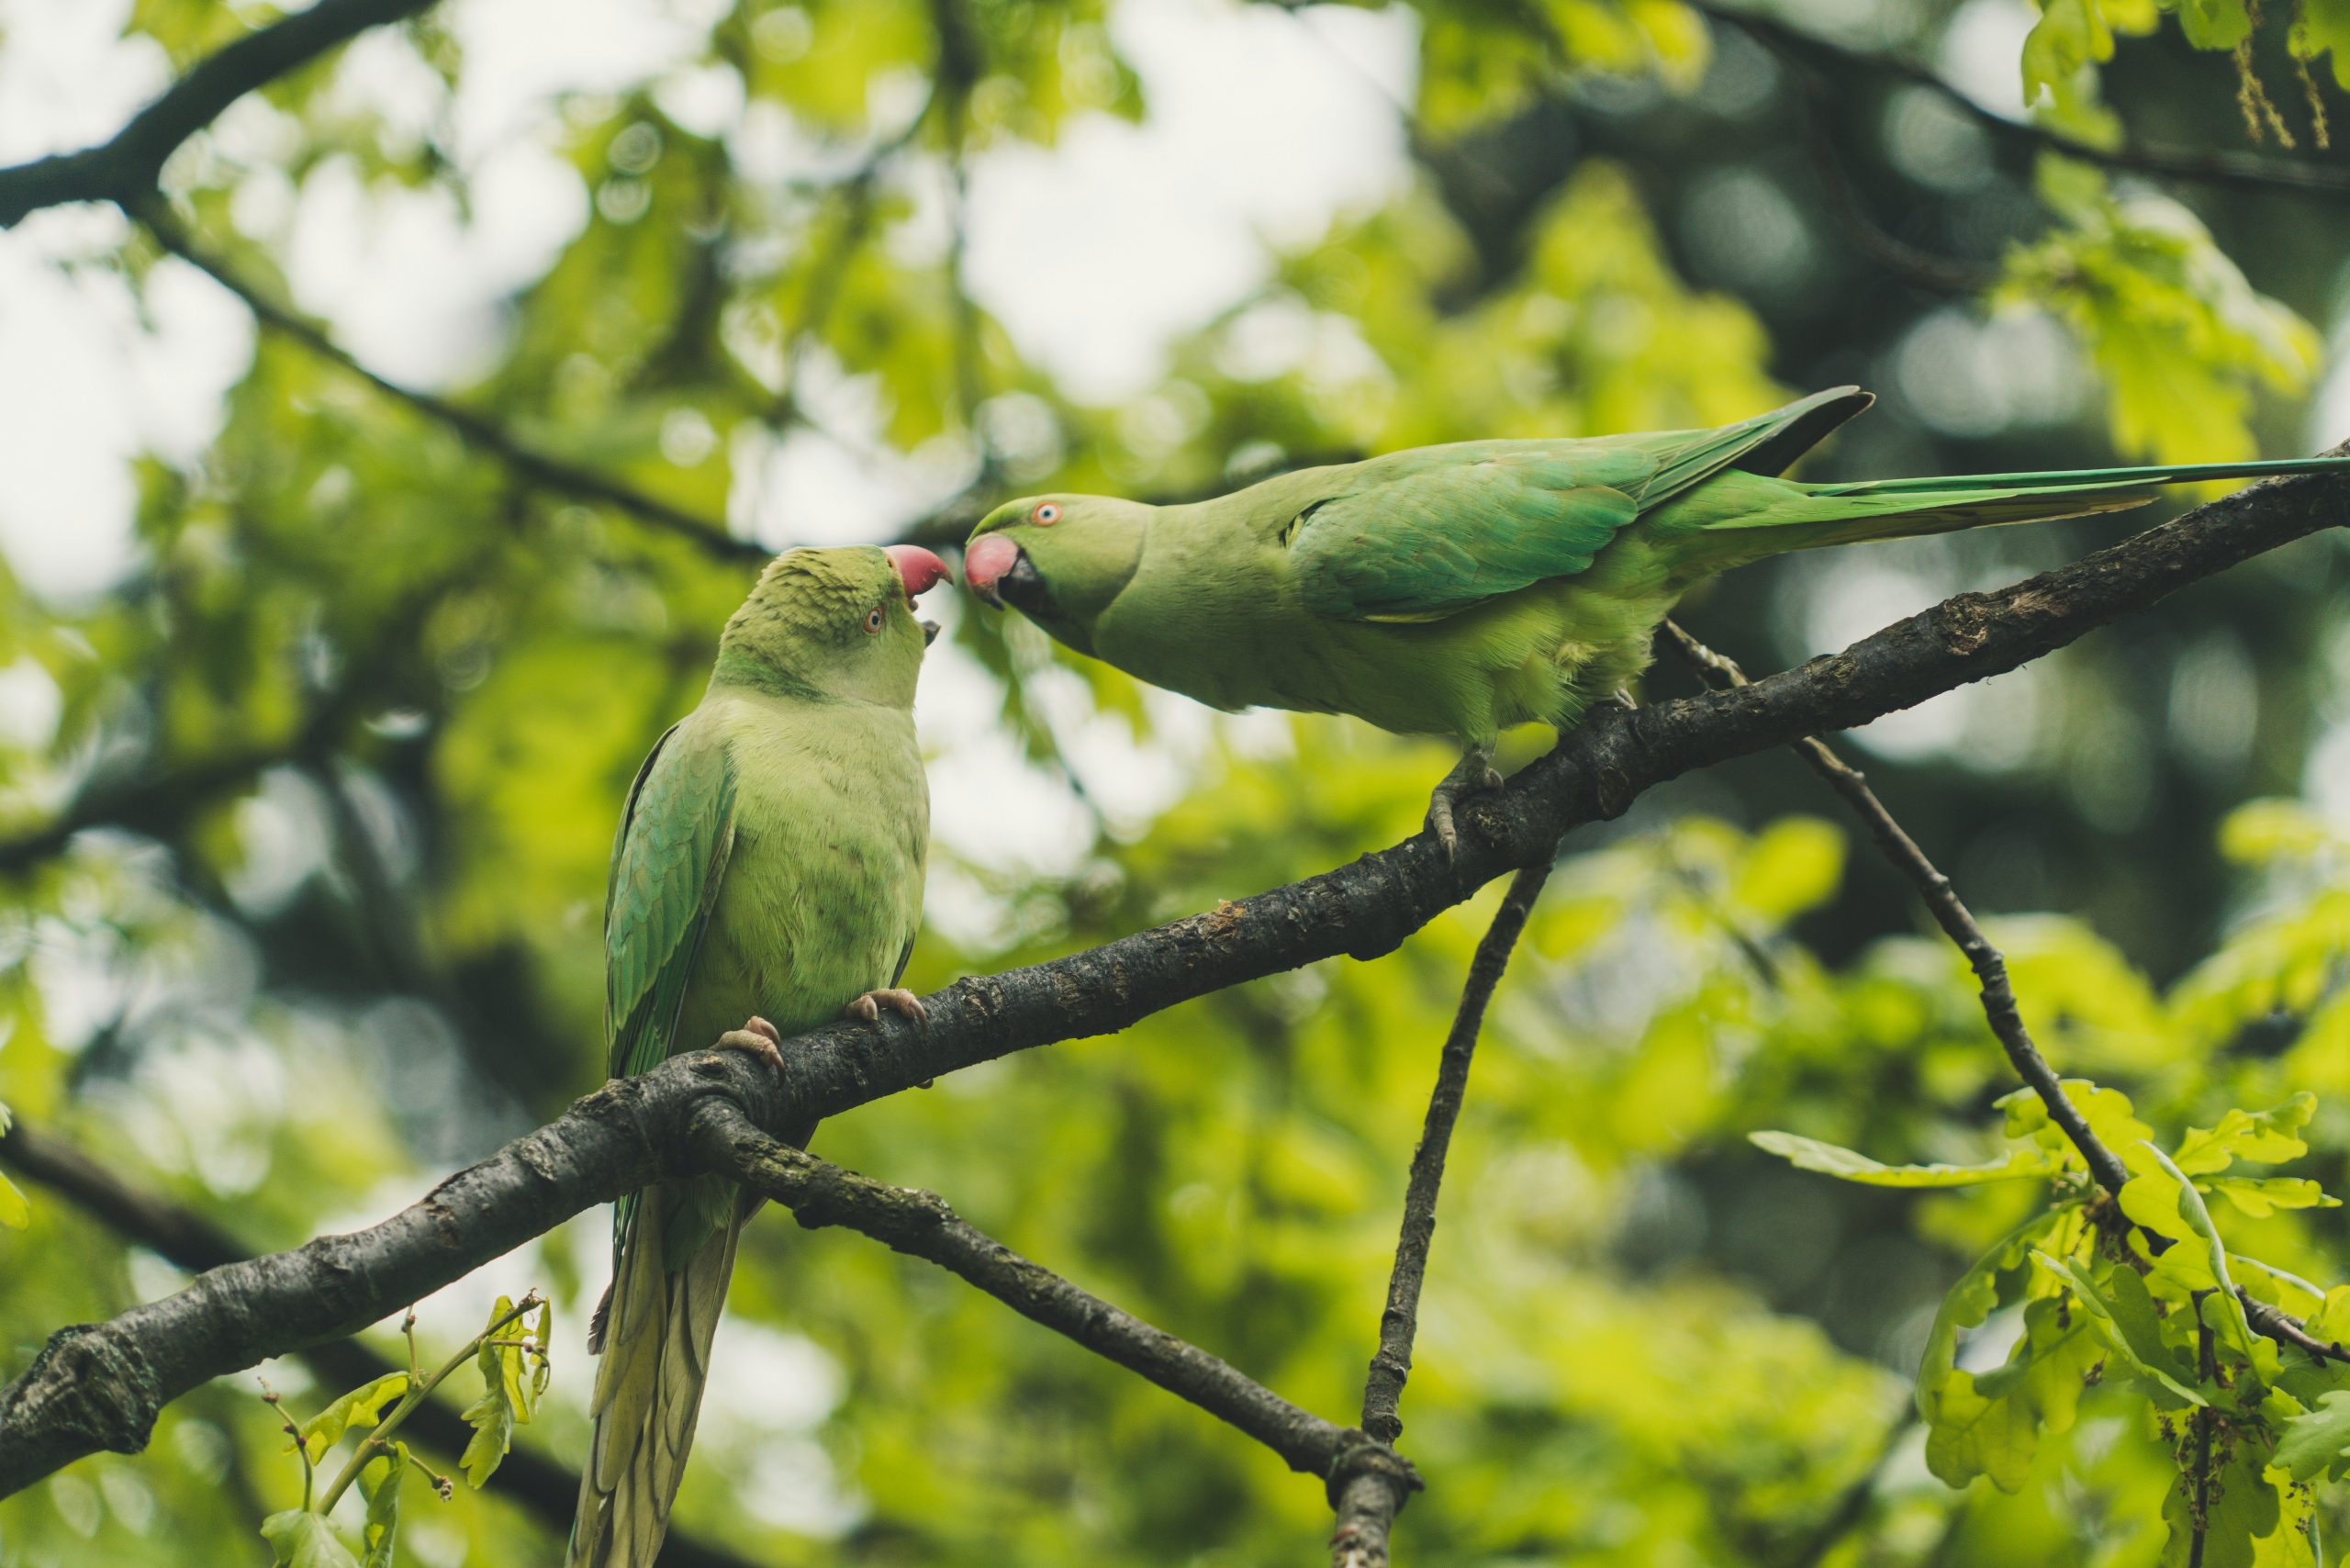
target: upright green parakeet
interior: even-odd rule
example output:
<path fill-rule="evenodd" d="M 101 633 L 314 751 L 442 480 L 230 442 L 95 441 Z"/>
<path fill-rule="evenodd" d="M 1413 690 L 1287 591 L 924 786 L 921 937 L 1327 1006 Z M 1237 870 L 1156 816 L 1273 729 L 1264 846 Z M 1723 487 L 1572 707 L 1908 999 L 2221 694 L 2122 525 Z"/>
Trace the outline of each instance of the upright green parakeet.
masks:
<path fill-rule="evenodd" d="M 1034 496 L 1002 505 L 979 521 L 966 553 L 966 579 L 984 599 L 1018 608 L 1062 642 L 1147 681 L 1229 711 L 1253 706 L 1352 714 L 1393 732 L 1456 736 L 1464 755 L 1433 792 L 1427 823 L 1449 853 L 1457 844 L 1453 806 L 1464 794 L 1499 785 L 1490 761 L 1501 729 L 1538 720 L 1565 730 L 1593 703 L 1623 689 L 1650 663 L 1653 631 L 1689 587 L 1730 567 L 1791 550 L 2120 510 L 2152 499 L 2148 486 L 2343 468 L 2350 460 L 2330 459 L 1807 484 L 1776 476 L 1874 398 L 1847 386 L 1721 429 L 1555 440 L 1484 441 L 1423 448 L 1280 476 L 1210 501 L 1165 507 L 1088 495 Z"/>
<path fill-rule="evenodd" d="M 753 1050 L 780 1066 L 779 1040 L 847 1014 L 875 1021 L 881 1004 L 919 1017 L 920 1003 L 897 986 L 916 935 L 927 846 L 928 795 L 911 711 L 920 665 L 935 627 L 915 620 L 913 598 L 948 575 L 936 555 L 915 546 L 791 551 L 772 561 L 722 633 L 710 686 L 697 708 L 663 735 L 639 770 L 625 806 L 610 868 L 605 924 L 610 1072 L 643 1073 L 674 1052 L 721 1046 Z M 616 1204 L 613 1280 L 590 1327 L 590 1350 L 601 1353 L 593 1398 L 594 1430 L 567 1560 L 576 1568 L 652 1568 L 688 1456 L 740 1228 L 756 1203 L 719 1177 L 658 1183 Z"/>

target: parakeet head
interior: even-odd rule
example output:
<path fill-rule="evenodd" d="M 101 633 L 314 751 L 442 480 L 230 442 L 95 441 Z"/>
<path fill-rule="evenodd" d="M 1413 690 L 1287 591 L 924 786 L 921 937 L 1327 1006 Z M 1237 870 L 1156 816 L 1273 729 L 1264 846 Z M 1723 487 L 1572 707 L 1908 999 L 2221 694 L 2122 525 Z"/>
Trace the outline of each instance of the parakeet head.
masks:
<path fill-rule="evenodd" d="M 722 634 L 712 683 L 722 683 L 911 707 L 923 651 L 939 628 L 915 616 L 914 598 L 952 575 L 936 554 L 918 545 L 790 550 L 768 563 L 744 605 L 730 619 Z"/>
<path fill-rule="evenodd" d="M 966 578 L 978 596 L 1000 608 L 1007 604 L 1023 611 L 1063 643 L 1090 654 L 1091 622 L 1125 588 L 1136 568 L 1155 507 L 1118 498 L 1081 495 L 1053 495 L 1018 499 L 996 508 L 976 528 L 966 551 Z"/>

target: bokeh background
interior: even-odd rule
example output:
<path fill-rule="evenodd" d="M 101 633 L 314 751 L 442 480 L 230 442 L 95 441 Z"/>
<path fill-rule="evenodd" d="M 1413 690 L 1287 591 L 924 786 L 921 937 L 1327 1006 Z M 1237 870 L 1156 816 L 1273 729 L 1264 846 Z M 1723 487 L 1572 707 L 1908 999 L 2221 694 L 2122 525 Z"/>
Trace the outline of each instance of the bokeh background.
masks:
<path fill-rule="evenodd" d="M 696 700 L 718 628 L 767 552 L 798 543 L 957 539 L 985 503 L 1046 487 L 1192 498 L 1285 465 L 1435 441 L 1714 424 L 1849 379 L 1883 398 L 1806 471 L 1815 478 L 2299 454 L 2350 435 L 2350 196 L 2055 161 L 2033 131 L 2350 168 L 2319 130 L 2345 103 L 2322 54 L 2327 9 L 2265 17 L 2241 53 L 2197 49 L 2154 8 L 2015 0 L 1791 0 L 1762 25 L 1662 0 L 1301 6 L 1203 0 L 453 0 L 248 96 L 171 160 L 159 222 L 69 207 L 0 234 L 0 1103 L 262 1249 L 380 1218 L 600 1081 L 599 902 L 617 803 L 650 740 Z M 1431 1480 L 1398 1538 L 1409 1563 L 2152 1563 L 2168 1453 L 2123 1403 L 2094 1395 L 2014 1497 L 1927 1476 L 1905 1391 L 1938 1296 L 2030 1196 L 1862 1193 L 1779 1166 L 1743 1140 L 1776 1126 L 1902 1159 L 1973 1158 L 1994 1145 L 2003 1071 L 1957 961 L 1795 761 L 1776 755 L 1682 780 L 1574 839 L 1493 1018 L 1447 1189 L 1403 1445 Z M 2343 541 L 2313 538 L 2020 671 L 1870 725 L 1851 746 L 2013 954 L 2028 1011 L 2060 1065 L 2124 1085 L 2165 1128 L 2293 1089 L 2350 1090 L 2350 615 Z M 1335 1418 L 1357 1406 L 1427 1074 L 1490 893 L 1374 964 L 1339 960 L 947 1080 L 823 1128 L 828 1157 L 944 1193 L 979 1226 Z M 1214 1423 L 922 1265 L 770 1212 L 746 1238 L 679 1527 L 762 1564 L 1248 1563 L 1309 1560 L 1328 1524 L 1320 1489 Z M 1339 721 L 1214 715 L 1087 663 L 953 595 L 917 708 L 937 822 L 916 987 L 1055 955 L 1333 865 L 1413 831 L 1446 752 Z M 242 1562 L 301 1480 L 250 1376 L 175 1404 L 146 1455 L 88 1460 L 0 1506 L 0 1565 Z M 1830 649 L 1959 589 L 2007 582 L 2143 525 L 2138 515 L 1790 558 L 1737 574 L 1685 607 L 1692 629 L 1759 670 Z M 21 0 L 0 6 L 0 162 L 99 141 L 189 64 L 274 14 L 253 4 Z M 16 1372 L 51 1329 L 176 1289 L 174 1267 L 31 1183 L 29 1227 L 0 1233 L 0 1363 Z M 499 1292 L 555 1294 L 556 1391 L 522 1445 L 576 1464 L 606 1222 L 592 1214 L 420 1305 L 427 1343 L 459 1343 Z M 402 1549 L 424 1568 L 551 1561 L 562 1530 L 491 1484 L 410 1510 Z M 2266 1258 L 2331 1282 L 2344 1227 L 2322 1213 L 2245 1225 Z M 2313 1173 L 2340 1174 L 2350 1119 L 2328 1098 Z M 292 1361 L 264 1371 L 297 1406 L 338 1393 Z M 658 499 L 683 525 L 596 497 L 599 479 Z"/>

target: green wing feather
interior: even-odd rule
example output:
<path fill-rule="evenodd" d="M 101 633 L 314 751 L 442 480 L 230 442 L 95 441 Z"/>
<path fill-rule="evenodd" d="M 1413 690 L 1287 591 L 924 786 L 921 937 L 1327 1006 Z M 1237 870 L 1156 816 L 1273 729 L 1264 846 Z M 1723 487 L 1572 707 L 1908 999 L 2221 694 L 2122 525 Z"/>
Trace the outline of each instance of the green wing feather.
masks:
<path fill-rule="evenodd" d="M 577 1568 L 651 1568 L 686 1461 L 744 1212 L 732 1185 L 705 1176 L 626 1194 L 615 1204 L 613 1282 L 590 1330 L 591 1347 L 602 1356 L 591 1404 L 594 1429 L 566 1562 Z M 734 842 L 736 777 L 723 737 L 694 716 L 675 726 L 655 744 L 632 787 L 615 845 L 606 904 L 607 1014 L 610 1073 L 619 1077 L 646 1071 L 672 1052 L 677 1019 Z"/>
<path fill-rule="evenodd" d="M 1332 471 L 1343 487 L 1305 507 L 1281 533 L 1304 609 L 1335 619 L 1388 622 L 1437 621 L 1542 580 L 1582 573 L 1618 532 L 1644 514 L 1737 464 L 1773 473 L 1870 402 L 1868 395 L 1847 386 L 1823 392 L 1752 420 L 1713 431 L 1671 431 L 1572 441 L 1488 442 L 1423 449 Z"/>
<path fill-rule="evenodd" d="M 734 841 L 736 778 L 722 736 L 689 717 L 661 736 L 632 786 L 615 844 L 605 914 L 609 1071 L 615 1078 L 646 1071 L 671 1054 L 677 1017 Z M 616 1267 L 634 1223 L 639 1195 L 630 1193 L 616 1205 L 614 1245 Z"/>

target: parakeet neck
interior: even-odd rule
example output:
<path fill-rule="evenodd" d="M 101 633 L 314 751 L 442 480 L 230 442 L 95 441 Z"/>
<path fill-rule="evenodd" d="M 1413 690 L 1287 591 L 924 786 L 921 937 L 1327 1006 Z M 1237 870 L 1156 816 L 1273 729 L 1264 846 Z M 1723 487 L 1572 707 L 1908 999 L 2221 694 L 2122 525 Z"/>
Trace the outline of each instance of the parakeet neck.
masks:
<path fill-rule="evenodd" d="M 763 650 L 733 641 L 722 641 L 711 677 L 710 689 L 729 688 L 811 701 L 834 701 L 834 696 Z"/>

